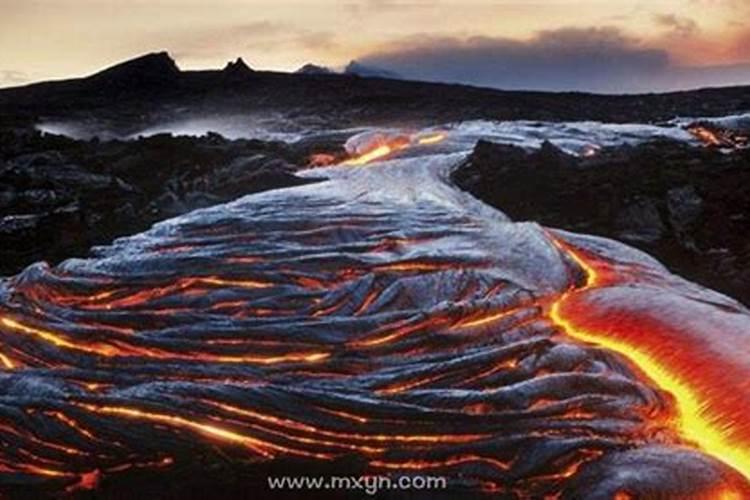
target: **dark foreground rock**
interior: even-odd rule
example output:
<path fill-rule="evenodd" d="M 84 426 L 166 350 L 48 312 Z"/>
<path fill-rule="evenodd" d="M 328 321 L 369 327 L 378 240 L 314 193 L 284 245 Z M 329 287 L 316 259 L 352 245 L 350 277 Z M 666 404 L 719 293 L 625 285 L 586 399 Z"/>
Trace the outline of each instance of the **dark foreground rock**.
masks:
<path fill-rule="evenodd" d="M 163 219 L 237 198 L 245 194 L 311 182 L 293 175 L 299 163 L 306 157 L 303 153 L 281 143 L 246 140 L 230 141 L 216 134 L 198 138 L 163 135 L 131 141 L 80 141 L 15 128 L 0 132 L 0 237 L 3 243 L 0 249 L 0 275 L 14 274 L 33 261 L 45 260 L 53 263 L 68 257 L 85 255 L 91 246 L 107 243 L 116 237 L 136 233 Z"/>
<path fill-rule="evenodd" d="M 515 220 L 534 220 L 544 225 L 618 239 L 654 255 L 675 273 L 750 304 L 750 194 L 750 150 L 740 150 L 728 153 L 709 148 L 697 148 L 670 141 L 658 141 L 638 146 L 605 149 L 595 156 L 584 158 L 573 157 L 547 143 L 540 151 L 527 152 L 517 147 L 480 142 L 470 157 L 452 176 L 459 186 L 502 211 Z"/>

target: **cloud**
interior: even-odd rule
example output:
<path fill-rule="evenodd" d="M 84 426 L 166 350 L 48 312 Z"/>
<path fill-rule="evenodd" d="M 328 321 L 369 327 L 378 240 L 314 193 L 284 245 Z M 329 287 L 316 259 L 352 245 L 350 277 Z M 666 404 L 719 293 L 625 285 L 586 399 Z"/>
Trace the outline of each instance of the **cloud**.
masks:
<path fill-rule="evenodd" d="M 738 32 L 734 39 L 730 48 L 730 52 L 736 57 L 742 57 L 746 58 L 750 56 L 750 26 L 744 26 L 742 30 Z"/>
<path fill-rule="evenodd" d="M 695 36 L 699 30 L 698 24 L 693 20 L 687 17 L 680 16 L 673 14 L 657 14 L 653 17 L 657 24 L 670 30 L 671 34 L 676 37 L 685 38 Z"/>
<path fill-rule="evenodd" d="M 555 91 L 586 91 L 606 93 L 626 93 L 673 90 L 713 86 L 750 84 L 750 64 L 703 67 L 680 66 L 672 60 L 667 49 L 655 48 L 612 27 L 571 28 L 543 31 L 528 40 L 483 37 L 463 38 L 411 37 L 359 58 L 360 62 L 394 72 L 410 79 L 470 84 L 498 88 Z M 664 16 L 658 21 L 678 34 L 689 37 L 698 28 L 683 18 Z"/>
<path fill-rule="evenodd" d="M 22 84 L 30 81 L 29 75 L 24 72 L 15 70 L 0 70 L 0 87 L 7 86 L 12 86 Z"/>
<path fill-rule="evenodd" d="M 177 58 L 212 59 L 221 56 L 234 57 L 239 52 L 246 54 L 250 50 L 250 56 L 258 52 L 272 52 L 284 49 L 313 50 L 329 50 L 337 45 L 335 35 L 327 31 L 317 31 L 297 28 L 280 23 L 261 21 L 222 27 L 185 30 L 172 33 L 166 43 L 178 49 L 172 51 Z"/>
<path fill-rule="evenodd" d="M 571 28 L 543 31 L 530 39 L 523 41 L 501 38 L 477 37 L 467 39 L 426 37 L 409 39 L 381 51 L 359 58 L 363 63 L 381 67 L 415 79 L 455 82 L 514 89 L 559 90 L 587 90 L 611 92 L 624 91 L 636 85 L 639 75 L 663 71 L 670 63 L 667 52 L 642 46 L 639 41 L 627 36 L 616 28 L 601 27 L 587 29 Z"/>

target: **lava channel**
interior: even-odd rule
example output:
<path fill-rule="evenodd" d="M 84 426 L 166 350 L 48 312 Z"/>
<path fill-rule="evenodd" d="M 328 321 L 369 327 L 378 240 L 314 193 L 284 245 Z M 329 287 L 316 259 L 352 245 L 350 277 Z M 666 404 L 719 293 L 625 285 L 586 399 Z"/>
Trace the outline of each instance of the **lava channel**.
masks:
<path fill-rule="evenodd" d="M 647 379 L 674 398 L 678 412 L 671 425 L 684 440 L 734 468 L 746 478 L 750 478 L 750 424 L 745 416 L 750 404 L 750 353 L 747 342 L 731 344 L 742 337 L 750 338 L 746 324 L 733 324 L 731 320 L 724 323 L 701 316 L 701 310 L 685 315 L 680 303 L 664 298 L 663 292 L 646 288 L 634 291 L 626 288 L 632 279 L 632 270 L 623 273 L 607 261 L 575 247 L 560 238 L 554 238 L 555 244 L 584 273 L 583 284 L 565 293 L 550 306 L 549 318 L 571 338 L 616 352 L 632 362 Z M 640 301 L 650 302 L 646 308 L 631 299 L 634 293 L 641 294 Z M 710 315 L 722 315 L 716 311 L 705 311 Z M 701 304 L 688 304 L 688 307 L 701 308 Z M 728 345 L 722 342 L 722 337 L 729 337 Z M 740 328 L 740 331 L 731 331 L 732 327 Z M 736 498 L 746 498 L 738 493 Z"/>

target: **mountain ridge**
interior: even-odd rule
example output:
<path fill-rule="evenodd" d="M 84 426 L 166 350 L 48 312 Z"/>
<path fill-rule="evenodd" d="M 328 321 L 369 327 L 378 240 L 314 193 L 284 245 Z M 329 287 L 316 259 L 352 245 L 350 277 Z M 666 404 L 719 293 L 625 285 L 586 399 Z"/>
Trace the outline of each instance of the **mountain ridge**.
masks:
<path fill-rule="evenodd" d="M 425 82 L 341 74 L 303 74 L 253 70 L 240 58 L 222 69 L 208 70 L 181 70 L 167 52 L 152 53 L 122 62 L 86 77 L 30 84 L 23 86 L 0 89 L 0 121 L 5 122 L 19 119 L 35 123 L 44 120 L 106 120 L 125 130 L 192 115 L 255 114 L 271 113 L 292 115 L 316 122 L 322 127 L 341 127 L 384 124 L 414 125 L 476 119 L 499 120 L 643 122 L 661 122 L 680 116 L 702 117 L 735 114 L 750 110 L 750 87 L 732 87 L 654 94 L 612 95 L 565 92 L 511 91 L 444 83 Z"/>

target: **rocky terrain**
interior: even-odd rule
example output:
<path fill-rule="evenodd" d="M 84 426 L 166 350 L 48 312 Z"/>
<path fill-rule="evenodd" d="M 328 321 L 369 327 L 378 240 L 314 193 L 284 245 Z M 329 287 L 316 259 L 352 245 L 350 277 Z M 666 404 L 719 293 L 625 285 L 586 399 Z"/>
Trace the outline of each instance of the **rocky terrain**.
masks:
<path fill-rule="evenodd" d="M 63 120 L 93 124 L 97 130 L 127 135 L 169 120 L 228 113 L 259 117 L 273 115 L 278 121 L 282 118 L 295 127 L 341 128 L 360 125 L 411 125 L 474 119 L 587 120 L 614 122 L 652 122 L 666 120 L 679 116 L 717 116 L 750 109 L 750 87 L 725 88 L 663 94 L 611 96 L 576 93 L 513 92 L 467 86 L 362 77 L 354 74 L 280 73 L 253 70 L 242 61 L 231 62 L 221 71 L 181 71 L 168 54 L 161 52 L 147 55 L 118 65 L 86 78 L 36 84 L 0 90 L 0 116 L 13 117 L 31 124 L 46 120 Z"/>
<path fill-rule="evenodd" d="M 614 238 L 641 249 L 654 256 L 677 274 L 727 294 L 748 304 L 750 300 L 750 195 L 750 149 L 741 149 L 728 153 L 716 148 L 700 148 L 672 141 L 656 141 L 636 146 L 604 149 L 587 157 L 573 157 L 547 143 L 540 151 L 528 152 L 520 148 L 484 142 L 479 142 L 470 158 L 454 172 L 453 179 L 459 186 L 506 213 L 514 220 L 533 220 L 547 226 Z"/>
<path fill-rule="evenodd" d="M 41 260 L 54 263 L 68 257 L 85 255 L 91 246 L 108 243 L 115 237 L 133 234 L 147 228 L 155 222 L 200 208 L 235 199 L 249 193 L 311 182 L 295 176 L 294 172 L 316 145 L 302 143 L 296 148 L 281 143 L 252 140 L 228 140 L 214 133 L 200 138 L 161 135 L 129 141 L 80 141 L 30 130 L 6 129 L 0 133 L 0 233 L 3 243 L 0 253 L 0 275 L 14 274 L 30 263 Z"/>
<path fill-rule="evenodd" d="M 444 488 L 382 489 L 382 496 L 345 488 L 329 498 L 452 499 L 511 498 L 578 500 L 716 498 L 717 490 L 733 498 L 750 498 L 749 421 L 737 418 L 750 403 L 741 381 L 750 379 L 750 312 L 733 300 L 673 276 L 651 257 L 617 242 L 557 231 L 508 219 L 448 181 L 450 173 L 466 153 L 462 142 L 448 137 L 441 145 L 445 149 L 414 146 L 409 155 L 363 165 L 349 164 L 297 173 L 302 177 L 327 177 L 327 181 L 262 193 L 190 213 L 53 267 L 38 263 L 0 282 L 0 496 L 14 498 L 245 498 L 249 490 L 261 498 L 300 498 L 301 488 L 273 488 L 266 477 L 444 477 Z M 642 358 L 659 360 L 658 371 L 684 383 L 685 391 L 672 391 Z"/>
<path fill-rule="evenodd" d="M 299 498 L 299 490 L 271 491 L 267 475 L 432 475 L 449 479 L 445 491 L 382 491 L 384 498 L 685 498 L 750 498 L 750 424 L 740 416 L 749 405 L 750 314 L 740 303 L 668 273 L 658 261 L 621 243 L 556 229 L 609 236 L 645 250 L 678 274 L 748 302 L 750 205 L 747 134 L 680 121 L 664 128 L 652 124 L 679 116 L 729 115 L 750 110 L 750 87 L 644 96 L 606 96 L 512 92 L 309 72 L 294 75 L 255 71 L 239 58 L 220 71 L 182 72 L 166 54 L 151 54 L 86 78 L 0 90 L 0 275 L 0 310 L 0 498 L 243 497 L 249 490 L 269 498 Z M 257 139 L 235 139 L 215 133 L 183 137 L 157 132 L 176 120 L 231 116 L 262 120 Z M 511 119 L 640 122 L 635 124 L 498 122 Z M 83 133 L 73 138 L 37 130 L 46 122 Z"/>
<path fill-rule="evenodd" d="M 90 246 L 109 242 L 115 237 L 140 231 L 156 221 L 253 192 L 305 182 L 292 175 L 314 153 L 324 153 L 324 163 L 340 153 L 346 134 L 291 145 L 271 140 L 230 140 L 215 134 L 201 138 L 158 136 L 139 139 L 139 133 L 164 123 L 201 117 L 243 116 L 264 120 L 285 131 L 342 129 L 351 126 L 430 124 L 469 119 L 596 120 L 611 122 L 659 122 L 677 117 L 733 114 L 750 108 L 750 86 L 656 95 L 605 96 L 571 93 L 507 92 L 462 86 L 382 79 L 314 71 L 291 74 L 255 71 L 240 58 L 218 71 L 181 71 L 167 53 L 154 53 L 123 63 L 88 77 L 0 90 L 0 231 L 5 243 L 0 253 L 0 274 L 12 274 L 40 258 L 54 263 L 68 256 L 83 255 Z M 748 246 L 741 240 L 747 225 L 747 151 L 726 155 L 715 149 L 700 150 L 668 141 L 638 147 L 605 150 L 594 156 L 578 160 L 548 146 L 536 154 L 483 142 L 455 176 L 461 186 L 517 218 L 535 220 L 547 225 L 619 238 L 653 254 L 684 276 L 748 301 L 747 279 Z M 36 132 L 35 126 L 51 122 L 74 128 L 85 141 Z"/>

